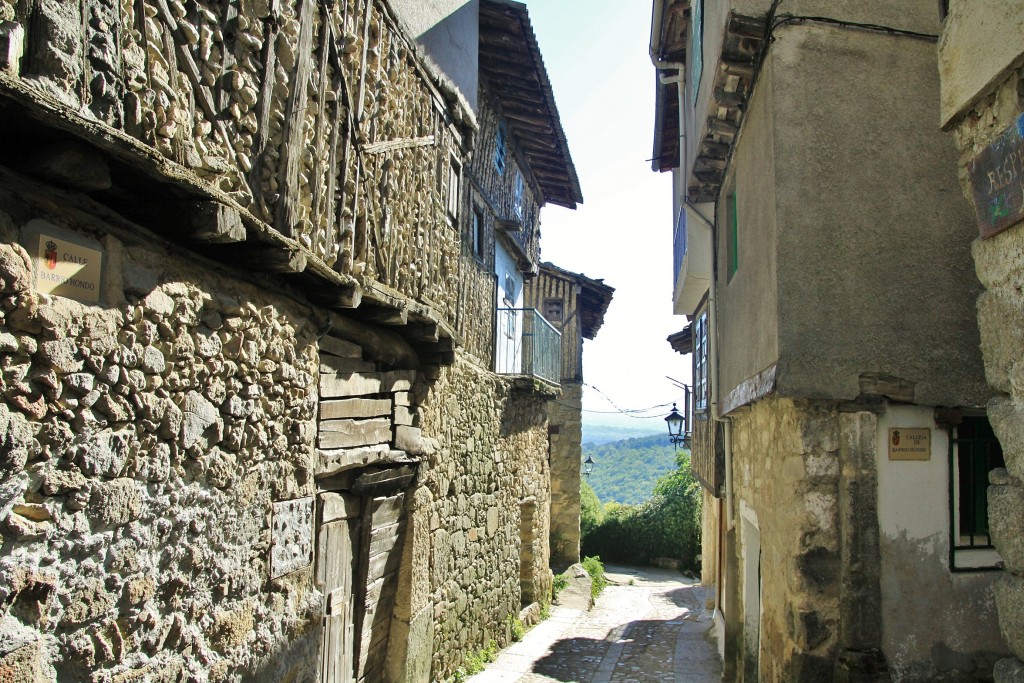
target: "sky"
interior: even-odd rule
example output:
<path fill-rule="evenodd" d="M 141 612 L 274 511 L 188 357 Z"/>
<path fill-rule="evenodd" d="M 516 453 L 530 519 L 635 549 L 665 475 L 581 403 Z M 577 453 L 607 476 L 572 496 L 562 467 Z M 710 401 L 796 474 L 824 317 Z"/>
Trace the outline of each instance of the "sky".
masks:
<path fill-rule="evenodd" d="M 672 351 L 665 337 L 685 327 L 686 317 L 672 315 L 672 213 L 671 174 L 651 171 L 656 75 L 648 54 L 651 16 L 651 0 L 526 0 L 531 21 L 539 43 L 585 200 L 575 211 L 548 204 L 541 213 L 541 259 L 603 281 L 617 290 L 596 340 L 584 342 L 584 422 L 650 428 L 653 434 L 661 431 L 673 400 L 682 404 L 682 392 L 667 377 L 690 383 L 690 359 Z M 633 410 L 655 406 L 646 419 L 624 416 L 615 409 Z"/>

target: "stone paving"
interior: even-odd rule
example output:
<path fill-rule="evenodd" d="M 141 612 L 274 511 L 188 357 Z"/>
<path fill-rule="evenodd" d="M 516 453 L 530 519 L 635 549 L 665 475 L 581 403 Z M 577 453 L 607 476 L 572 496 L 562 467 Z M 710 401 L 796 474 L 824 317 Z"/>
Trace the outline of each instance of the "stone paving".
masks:
<path fill-rule="evenodd" d="M 467 683 L 700 683 L 716 683 L 721 680 L 721 668 L 714 643 L 708 635 L 712 614 L 704 610 L 704 588 L 675 572 L 658 569 L 608 566 L 607 573 L 613 584 L 606 588 L 590 611 L 554 606 L 550 618 L 527 633 L 523 640 L 506 649 L 485 671 L 470 678 Z"/>

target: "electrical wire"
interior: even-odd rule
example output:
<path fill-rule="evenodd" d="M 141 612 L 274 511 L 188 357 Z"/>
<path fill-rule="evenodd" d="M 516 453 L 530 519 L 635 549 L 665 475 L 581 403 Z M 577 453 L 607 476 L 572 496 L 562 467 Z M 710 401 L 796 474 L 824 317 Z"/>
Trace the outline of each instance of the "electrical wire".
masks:
<path fill-rule="evenodd" d="M 604 411 L 589 409 L 582 409 L 582 412 L 597 414 L 621 414 L 636 419 L 663 419 L 661 412 L 651 415 L 642 414 L 657 410 L 662 410 L 684 399 L 681 398 L 673 402 L 658 404 L 644 408 L 634 409 L 625 409 L 616 404 L 610 397 L 597 387 L 588 383 L 584 383 L 584 386 L 592 389 L 603 397 L 614 409 L 610 411 Z M 559 404 L 568 407 L 574 407 L 567 404 L 558 402 Z"/>

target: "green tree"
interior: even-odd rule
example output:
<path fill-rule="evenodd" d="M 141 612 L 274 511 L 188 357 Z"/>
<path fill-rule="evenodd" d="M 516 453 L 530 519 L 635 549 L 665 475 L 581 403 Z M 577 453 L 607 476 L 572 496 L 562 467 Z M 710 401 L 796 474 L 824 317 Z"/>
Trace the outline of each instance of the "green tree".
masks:
<path fill-rule="evenodd" d="M 581 506 L 581 537 L 585 536 L 595 528 L 600 525 L 604 517 L 604 513 L 600 501 L 592 488 L 585 480 L 581 480 L 580 494 Z"/>
<path fill-rule="evenodd" d="M 687 568 L 696 568 L 700 544 L 700 509 L 701 499 L 700 488 L 690 470 L 689 453 L 684 451 L 676 454 L 676 469 L 656 481 L 652 498 L 639 505 L 625 505 L 613 502 L 604 505 L 602 521 L 583 534 L 582 547 L 584 554 L 600 556 L 604 561 L 616 561 L 643 564 L 661 557 L 679 559 Z"/>

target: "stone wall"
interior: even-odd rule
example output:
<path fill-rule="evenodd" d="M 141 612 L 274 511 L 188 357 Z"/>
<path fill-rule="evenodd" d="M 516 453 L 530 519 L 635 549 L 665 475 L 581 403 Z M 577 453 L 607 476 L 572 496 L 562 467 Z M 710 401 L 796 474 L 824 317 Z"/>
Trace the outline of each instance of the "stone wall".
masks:
<path fill-rule="evenodd" d="M 275 501 L 296 502 L 299 516 L 312 509 L 317 373 L 317 326 L 309 309 L 287 296 L 169 246 L 153 236 L 120 239 L 107 234 L 75 233 L 96 239 L 106 254 L 105 305 L 89 306 L 32 292 L 30 260 L 16 241 L 28 221 L 46 220 L 67 230 L 82 227 L 66 215 L 54 215 L 2 193 L 0 220 L 0 361 L 2 365 L 0 475 L 0 675 L 14 671 L 16 680 L 133 680 L 137 676 L 160 681 L 313 678 L 318 663 L 320 600 L 312 581 L 311 519 L 299 520 L 283 535 L 271 533 Z"/>
<path fill-rule="evenodd" d="M 433 618 L 433 680 L 443 679 L 462 663 L 463 656 L 495 639 L 501 644 L 509 642 L 509 619 L 518 616 L 524 601 L 549 602 L 552 577 L 548 546 L 550 491 L 545 397 L 515 388 L 513 380 L 491 374 L 461 354 L 455 365 L 443 371 L 423 404 L 423 436 L 429 446 L 418 515 L 425 521 L 425 536 L 420 541 L 429 546 L 429 576 L 425 576 Z"/>
<path fill-rule="evenodd" d="M 564 569 L 580 560 L 581 531 L 580 526 L 580 477 L 582 454 L 582 425 L 581 421 L 582 385 L 563 381 L 561 397 L 549 408 L 549 422 L 553 428 L 557 426 L 557 431 L 550 434 L 551 484 L 551 563 L 557 569 Z"/>
<path fill-rule="evenodd" d="M 935 422 L 933 407 L 878 404 L 871 410 L 858 410 L 825 401 L 793 401 L 772 396 L 731 414 L 735 531 L 729 534 L 724 561 L 734 582 L 723 587 L 727 664 L 737 680 L 893 680 L 966 680 L 989 670 L 1004 650 L 999 644 L 990 595 L 991 574 L 954 574 L 949 568 L 949 434 Z M 888 427 L 931 429 L 930 459 L 918 462 L 890 461 L 887 448 Z M 714 559 L 705 557 L 705 569 L 714 567 Z"/>
<path fill-rule="evenodd" d="M 1024 517 L 1020 514 L 1024 501 L 1024 390 L 1020 380 L 1024 366 L 1020 351 L 1024 326 L 1024 294 L 1024 231 L 1019 224 L 988 239 L 976 239 L 973 245 L 976 272 L 985 289 L 976 304 L 987 380 L 1002 395 L 989 403 L 988 414 L 1004 452 L 1006 469 L 992 472 L 989 491 L 989 523 L 993 540 L 1005 563 L 1005 572 L 995 586 L 995 598 L 1003 636 L 1017 658 L 1001 661 L 996 668 L 996 681 L 1011 681 L 1024 674 L 1024 550 Z M 974 199 L 968 171 L 968 163 L 999 135 L 1019 121 L 1024 109 L 1024 69 L 1008 67 L 974 105 L 950 123 L 960 154 L 961 180 L 966 197 Z M 987 43 L 988 37 L 971 35 L 965 37 Z M 1004 11 L 1020 13 L 1010 2 Z"/>
<path fill-rule="evenodd" d="M 753 663 L 760 659 L 760 680 L 829 680 L 839 640 L 839 575 L 840 561 L 839 516 L 839 432 L 836 411 L 810 403 L 770 397 L 732 414 L 734 517 L 739 533 L 731 549 L 739 568 L 735 585 L 726 587 L 736 598 L 727 600 L 726 639 L 739 643 L 738 661 L 725 662 L 747 681 L 757 680 Z M 759 540 L 763 615 L 760 621 L 760 654 L 747 615 L 757 618 L 756 589 L 758 557 L 754 540 Z M 736 607 L 730 615 L 728 604 Z"/>

